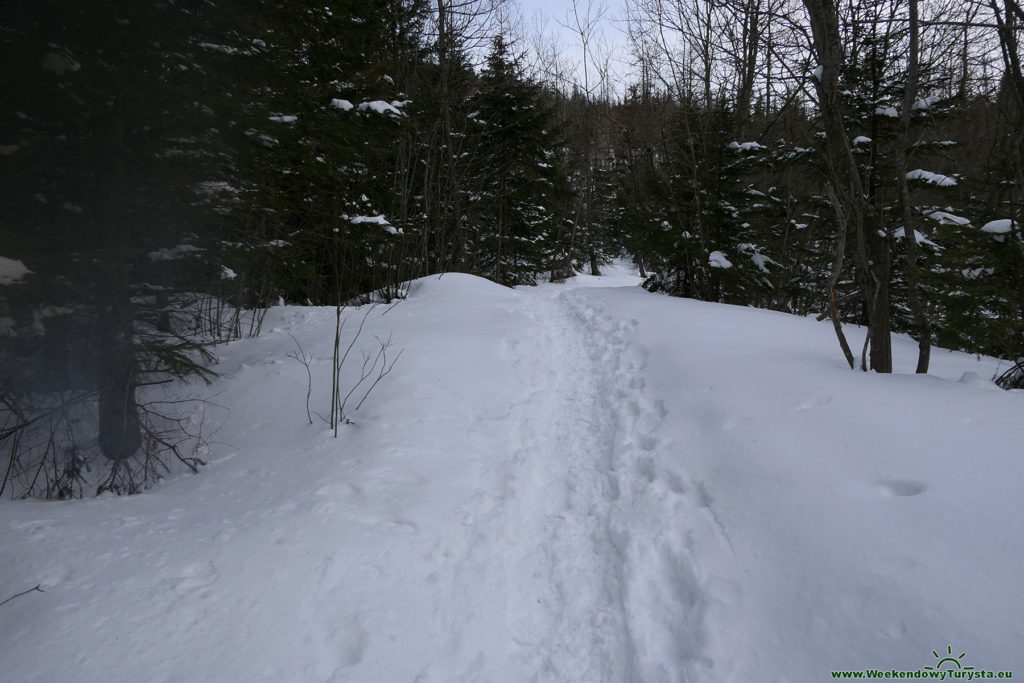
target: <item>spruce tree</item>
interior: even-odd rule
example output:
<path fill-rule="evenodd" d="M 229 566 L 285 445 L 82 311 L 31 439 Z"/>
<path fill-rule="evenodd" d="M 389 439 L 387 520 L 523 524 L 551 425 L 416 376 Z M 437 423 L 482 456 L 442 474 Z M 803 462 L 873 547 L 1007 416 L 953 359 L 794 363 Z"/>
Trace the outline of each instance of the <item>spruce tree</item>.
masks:
<path fill-rule="evenodd" d="M 556 231 L 559 205 L 565 201 L 566 189 L 552 109 L 538 86 L 527 81 L 523 75 L 522 58 L 513 54 L 503 35 L 494 38 L 480 82 L 479 91 L 472 100 L 471 118 L 475 123 L 479 147 L 475 169 L 477 190 L 467 213 L 472 217 L 472 243 L 480 272 L 500 283 L 511 285 L 535 282 L 536 273 L 552 269 L 552 248 Z"/>

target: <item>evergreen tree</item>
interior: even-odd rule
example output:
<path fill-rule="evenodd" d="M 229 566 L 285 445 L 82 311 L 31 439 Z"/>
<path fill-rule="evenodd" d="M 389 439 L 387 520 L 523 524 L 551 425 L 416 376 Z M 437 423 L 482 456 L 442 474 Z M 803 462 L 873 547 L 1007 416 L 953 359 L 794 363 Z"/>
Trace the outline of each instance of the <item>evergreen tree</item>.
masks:
<path fill-rule="evenodd" d="M 6 255 L 24 261 L 35 275 L 24 286 L 0 292 L 0 305 L 15 323 L 1 348 L 5 407 L 23 423 L 45 415 L 54 432 L 64 434 L 52 452 L 52 473 L 30 485 L 61 498 L 81 491 L 82 473 L 94 452 L 82 444 L 94 443 L 110 465 L 105 486 L 132 490 L 137 484 L 130 463 L 165 446 L 138 400 L 137 388 L 165 377 L 206 372 L 194 354 L 200 345 L 168 324 L 164 311 L 175 288 L 202 289 L 218 275 L 205 250 L 207 232 L 220 221 L 216 201 L 208 201 L 209 190 L 229 178 L 210 133 L 211 102 L 196 99 L 203 73 L 201 49 L 192 38 L 205 32 L 198 8 L 189 3 L 128 4 L 104 1 L 72 6 L 58 2 L 6 2 L 3 9 L 4 105 L 1 115 L 12 144 L 3 159 L 7 216 L 3 226 Z"/>
<path fill-rule="evenodd" d="M 521 57 L 515 56 L 502 35 L 494 38 L 481 79 L 479 91 L 473 99 L 471 118 L 477 125 L 478 156 L 476 194 L 472 197 L 468 212 L 472 219 L 472 243 L 480 272 L 502 284 L 532 283 L 538 272 L 551 269 L 553 260 L 552 246 L 558 225 L 555 217 L 566 193 L 553 112 L 539 87 L 524 80 Z"/>

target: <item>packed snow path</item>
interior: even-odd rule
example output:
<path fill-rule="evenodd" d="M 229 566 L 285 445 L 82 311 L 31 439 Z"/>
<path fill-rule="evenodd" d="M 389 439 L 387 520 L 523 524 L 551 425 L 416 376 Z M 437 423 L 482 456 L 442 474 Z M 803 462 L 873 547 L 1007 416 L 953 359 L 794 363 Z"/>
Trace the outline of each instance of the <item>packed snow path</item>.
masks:
<path fill-rule="evenodd" d="M 643 376 L 644 358 L 627 344 L 637 321 L 616 319 L 573 290 L 554 297 L 535 295 L 525 300 L 531 336 L 506 340 L 506 351 L 524 388 L 523 400 L 511 406 L 507 424 L 509 449 L 496 458 L 492 500 L 483 504 L 499 511 L 497 529 L 481 525 L 471 547 L 474 554 L 493 554 L 493 539 L 502 539 L 504 565 L 494 573 L 511 577 L 511 603 L 528 607 L 510 635 L 521 651 L 509 654 L 519 661 L 508 668 L 529 674 L 529 680 L 562 681 L 674 681 L 703 680 L 693 673 L 705 666 L 703 614 L 707 605 L 693 551 L 697 538 L 715 537 L 717 529 L 708 523 L 706 502 L 687 478 L 670 444 L 660 441 L 656 430 L 666 415 L 662 402 L 646 395 Z M 481 680 L 476 672 L 466 680 Z"/>
<path fill-rule="evenodd" d="M 64 502 L 0 501 L 0 601 L 40 585 L 0 607 L 0 679 L 23 683 L 132 681 L 246 683 L 524 683 L 798 683 L 831 679 L 831 670 L 921 670 L 951 647 L 977 670 L 1024 670 L 1024 593 L 1019 587 L 1024 525 L 1019 428 L 1024 392 L 1002 392 L 989 384 L 996 360 L 936 350 L 930 376 L 913 376 L 914 342 L 897 336 L 892 377 L 850 372 L 838 351 L 830 324 L 773 312 L 675 299 L 645 292 L 626 273 L 513 291 L 465 274 L 414 281 L 408 301 L 371 312 L 356 352 L 390 335 L 405 351 L 399 364 L 335 440 L 322 422 L 306 424 L 306 371 L 293 359 L 298 339 L 311 365 L 314 412 L 327 411 L 335 310 L 283 306 L 270 311 L 261 338 L 218 347 L 220 379 L 211 387 L 153 387 L 172 401 L 192 393 L 211 398 L 184 416 L 210 436 L 207 467 L 137 496 Z M 349 363 L 341 382 L 348 387 L 359 367 Z"/>

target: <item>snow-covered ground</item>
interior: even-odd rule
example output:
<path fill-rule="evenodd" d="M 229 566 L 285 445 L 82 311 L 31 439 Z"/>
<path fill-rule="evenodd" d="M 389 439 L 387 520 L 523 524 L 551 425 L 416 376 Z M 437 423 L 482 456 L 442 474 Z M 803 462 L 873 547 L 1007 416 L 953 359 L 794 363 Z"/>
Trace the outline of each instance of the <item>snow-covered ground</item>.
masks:
<path fill-rule="evenodd" d="M 948 670 L 947 647 L 959 666 L 1024 674 L 1023 459 L 1019 443 L 1024 392 L 1001 392 L 989 383 L 996 361 L 936 349 L 931 376 L 914 376 L 914 343 L 896 338 L 897 374 L 881 376 L 847 370 L 828 322 L 648 294 L 622 267 L 605 276 L 512 291 L 471 276 L 453 274 L 416 281 L 406 302 L 373 310 L 355 350 L 389 334 L 406 351 L 336 440 L 323 423 L 306 424 L 306 371 L 293 358 L 293 334 L 313 360 L 313 410 L 327 413 L 334 312 L 329 309 L 272 309 L 261 338 L 224 346 L 203 429 L 213 437 L 212 465 L 138 496 L 55 503 L 0 502 L 0 600 L 41 583 L 41 589 L 0 605 L 0 679 L 20 682 L 91 681 L 614 682 L 825 681 L 833 670 Z"/>

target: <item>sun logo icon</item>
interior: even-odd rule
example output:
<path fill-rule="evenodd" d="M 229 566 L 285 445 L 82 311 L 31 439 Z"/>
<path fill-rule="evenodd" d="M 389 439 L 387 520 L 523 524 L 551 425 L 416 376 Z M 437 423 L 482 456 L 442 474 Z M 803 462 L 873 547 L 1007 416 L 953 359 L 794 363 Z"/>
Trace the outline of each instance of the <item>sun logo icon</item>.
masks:
<path fill-rule="evenodd" d="M 929 666 L 923 667 L 927 670 L 941 670 L 944 664 L 948 664 L 953 665 L 947 668 L 954 668 L 958 670 L 974 670 L 973 666 L 963 666 L 960 661 L 965 657 L 965 651 L 956 657 L 952 657 L 952 650 L 951 646 L 947 646 L 947 651 L 946 656 L 942 656 L 937 652 L 933 650 L 933 654 L 938 661 L 935 667 Z"/>

